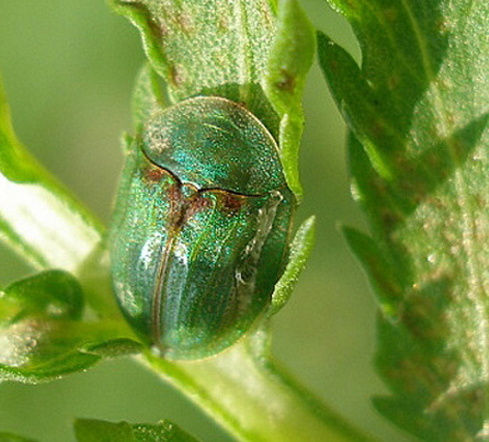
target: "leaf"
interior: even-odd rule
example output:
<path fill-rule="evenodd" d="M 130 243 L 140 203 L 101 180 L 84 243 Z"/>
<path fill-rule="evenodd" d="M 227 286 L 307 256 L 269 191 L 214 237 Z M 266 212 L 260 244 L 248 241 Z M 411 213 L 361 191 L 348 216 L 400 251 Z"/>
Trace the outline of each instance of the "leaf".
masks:
<path fill-rule="evenodd" d="M 297 282 L 300 274 L 305 267 L 314 243 L 315 231 L 315 217 L 313 216 L 304 221 L 298 230 L 290 247 L 290 251 L 289 260 L 283 274 L 275 286 L 274 292 L 272 296 L 272 302 L 269 314 L 270 316 L 276 314 L 286 303 L 290 297 Z"/>
<path fill-rule="evenodd" d="M 75 422 L 75 429 L 76 437 L 78 442 L 197 442 L 197 439 L 191 436 L 169 421 L 161 421 L 156 424 L 130 424 L 126 422 L 113 423 L 94 419 L 77 419 Z"/>
<path fill-rule="evenodd" d="M 112 323 L 107 321 L 91 323 L 55 320 L 47 320 L 46 318 L 30 317 L 11 325 L 7 328 L 0 328 L 0 381 L 12 381 L 35 384 L 52 380 L 75 372 L 84 371 L 105 357 L 114 357 L 137 353 L 141 351 L 142 345 L 129 337 L 125 338 L 120 323 Z"/>
<path fill-rule="evenodd" d="M 119 338 L 115 338 L 97 342 L 91 342 L 80 347 L 80 351 L 91 354 L 103 357 L 115 357 L 135 354 L 139 353 L 144 349 L 143 344 L 132 339 L 123 337 Z"/>
<path fill-rule="evenodd" d="M 10 285 L 3 293 L 1 299 L 5 301 L 16 302 L 19 307 L 19 311 L 13 320 L 14 322 L 25 316 L 38 313 L 45 314 L 53 318 L 80 319 L 83 308 L 83 295 L 81 287 L 76 279 L 68 273 L 60 270 L 52 270 L 43 272 L 31 277 L 20 280 Z"/>
<path fill-rule="evenodd" d="M 0 293 L 0 380 L 12 380 L 20 382 L 35 383 L 52 379 L 69 373 L 84 370 L 103 358 L 138 352 L 142 349 L 140 344 L 131 339 L 132 333 L 128 332 L 124 323 L 109 320 L 96 322 L 82 321 L 83 295 L 79 283 L 71 274 L 58 270 L 43 272 L 16 282 L 12 284 Z"/>
<path fill-rule="evenodd" d="M 61 268 L 73 272 L 100 239 L 101 226 L 85 208 L 65 189 L 58 183 L 31 157 L 16 138 L 11 124 L 9 111 L 3 89 L 0 83 L 0 238 L 12 247 L 24 258 L 35 267 L 39 269 L 54 267 Z"/>
<path fill-rule="evenodd" d="M 210 2 L 183 2 L 175 0 L 111 0 L 114 9 L 127 17 L 140 29 L 148 58 L 153 70 L 165 80 L 166 91 L 162 93 L 167 98 L 162 100 L 167 106 L 196 95 L 218 95 L 243 104 L 262 121 L 279 142 L 284 169 L 289 186 L 300 198 L 301 192 L 297 170 L 298 152 L 303 123 L 303 116 L 300 102 L 305 76 L 312 63 L 315 40 L 313 30 L 296 0 L 284 0 L 279 3 L 277 19 L 277 4 L 274 0 L 238 1 L 214 0 Z M 150 98 L 155 89 L 144 91 L 144 84 L 149 84 L 147 79 L 140 82 L 136 95 L 136 121 L 140 120 L 141 111 L 140 104 L 144 104 L 144 97 Z M 155 85 L 154 77 L 150 83 Z"/>
<path fill-rule="evenodd" d="M 372 238 L 355 229 L 344 227 L 343 233 L 352 251 L 356 256 L 365 270 L 373 289 L 377 296 L 378 301 L 384 316 L 392 320 L 396 320 L 396 314 L 399 308 L 397 301 L 399 300 L 402 287 L 398 282 L 394 263 L 388 262 L 382 254 L 375 243 Z"/>
<path fill-rule="evenodd" d="M 345 232 L 351 246 L 366 270 L 381 305 L 378 333 L 377 368 L 391 389 L 391 396 L 374 400 L 380 412 L 400 426 L 423 440 L 434 441 L 486 440 L 489 402 L 487 374 L 489 331 L 487 324 L 489 309 L 488 251 L 489 213 L 486 209 L 489 174 L 489 132 L 487 126 L 489 112 L 489 41 L 487 37 L 489 3 L 463 0 L 421 2 L 414 0 L 396 0 L 387 3 L 380 0 L 329 0 L 350 21 L 362 49 L 362 65 L 358 66 L 351 56 L 322 33 L 318 41 L 320 62 L 334 97 L 349 126 L 349 154 L 354 197 L 365 210 L 371 229 L 370 237 L 351 230 Z"/>
<path fill-rule="evenodd" d="M 165 81 L 166 91 L 169 105 L 196 95 L 219 95 L 244 104 L 274 132 L 277 128 L 278 120 L 264 96 L 260 83 L 266 69 L 267 57 L 275 32 L 275 2 L 261 0 L 252 3 L 242 0 L 231 2 L 223 0 L 215 0 L 211 2 L 191 2 L 151 0 L 111 0 L 116 11 L 126 16 L 140 29 L 147 55 L 152 67 Z"/>
<path fill-rule="evenodd" d="M 315 36 L 313 27 L 297 1 L 288 0 L 280 3 L 278 18 L 278 27 L 274 42 L 268 60 L 267 72 L 263 83 L 266 94 L 280 118 L 280 130 L 279 143 L 281 151 L 281 158 L 288 184 L 300 201 L 302 195 L 302 188 L 299 181 L 298 164 L 299 149 L 304 123 L 304 117 L 302 107 L 302 96 L 306 76 L 313 62 L 315 49 Z"/>

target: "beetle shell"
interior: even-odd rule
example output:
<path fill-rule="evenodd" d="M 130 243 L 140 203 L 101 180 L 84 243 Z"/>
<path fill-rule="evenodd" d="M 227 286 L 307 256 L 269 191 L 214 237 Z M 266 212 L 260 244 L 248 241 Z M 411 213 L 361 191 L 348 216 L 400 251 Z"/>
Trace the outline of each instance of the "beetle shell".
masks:
<path fill-rule="evenodd" d="M 137 333 L 165 357 L 171 359 L 198 359 L 213 355 L 232 345 L 252 327 L 269 304 L 274 286 L 284 269 L 295 199 L 286 184 L 275 141 L 258 119 L 245 108 L 229 100 L 217 97 L 197 97 L 186 100 L 153 115 L 133 142 L 128 154 L 116 205 L 110 238 L 113 286 L 122 311 Z"/>

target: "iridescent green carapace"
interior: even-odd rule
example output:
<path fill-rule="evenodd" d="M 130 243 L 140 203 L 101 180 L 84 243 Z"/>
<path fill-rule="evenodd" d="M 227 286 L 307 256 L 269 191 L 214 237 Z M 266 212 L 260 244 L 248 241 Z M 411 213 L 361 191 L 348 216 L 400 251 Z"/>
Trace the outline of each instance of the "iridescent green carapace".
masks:
<path fill-rule="evenodd" d="M 232 345 L 255 325 L 270 303 L 274 286 L 282 273 L 286 262 L 292 217 L 296 202 L 286 183 L 275 140 L 258 119 L 243 106 L 219 97 L 195 97 L 153 114 L 133 141 L 129 149 L 117 202 L 110 241 L 113 284 L 122 311 L 138 334 L 165 357 L 171 359 L 196 359 L 211 356 Z"/>

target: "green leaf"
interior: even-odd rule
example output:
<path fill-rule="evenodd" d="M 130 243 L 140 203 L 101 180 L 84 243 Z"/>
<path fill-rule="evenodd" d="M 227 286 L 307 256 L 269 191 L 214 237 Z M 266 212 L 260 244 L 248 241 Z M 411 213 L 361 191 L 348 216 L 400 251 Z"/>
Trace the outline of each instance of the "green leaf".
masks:
<path fill-rule="evenodd" d="M 280 3 L 278 18 L 278 27 L 273 45 L 269 55 L 266 75 L 263 83 L 266 94 L 280 118 L 280 130 L 279 143 L 281 151 L 281 158 L 287 181 L 291 189 L 300 200 L 302 196 L 302 188 L 299 181 L 298 164 L 299 147 L 304 125 L 304 117 L 302 107 L 302 96 L 306 76 L 313 62 L 316 42 L 313 28 L 305 14 L 296 0 L 287 0 Z"/>
<path fill-rule="evenodd" d="M 298 230 L 291 245 L 290 250 L 289 260 L 283 274 L 275 286 L 274 292 L 272 296 L 272 304 L 269 313 L 270 316 L 275 314 L 287 303 L 298 280 L 300 274 L 305 267 L 314 243 L 315 231 L 315 217 L 313 216 L 305 220 Z"/>
<path fill-rule="evenodd" d="M 118 321 L 82 321 L 83 305 L 83 295 L 79 283 L 71 274 L 58 270 L 51 270 L 23 279 L 12 284 L 0 293 L 0 380 L 13 380 L 21 382 L 32 383 L 49 380 L 69 373 L 86 369 L 104 357 L 111 357 L 141 351 L 141 344 L 134 341 L 125 324 Z"/>
<path fill-rule="evenodd" d="M 358 66 L 350 55 L 324 35 L 318 36 L 320 62 L 334 97 L 349 126 L 349 153 L 354 197 L 365 210 L 371 229 L 369 237 L 349 229 L 345 232 L 349 242 L 368 274 L 381 305 L 378 333 L 377 367 L 391 390 L 391 396 L 374 400 L 378 409 L 395 423 L 424 440 L 434 441 L 485 440 L 488 436 L 489 385 L 487 380 L 489 329 L 488 323 L 489 306 L 488 253 L 489 213 L 486 209 L 489 180 L 489 133 L 487 126 L 489 111 L 489 42 L 487 35 L 489 3 L 463 0 L 421 2 L 413 0 L 396 0 L 387 3 L 380 0 L 329 0 L 350 21 L 362 49 L 362 65 Z"/>
<path fill-rule="evenodd" d="M 74 372 L 83 371 L 98 361 L 100 357 L 79 352 L 78 347 L 91 331 L 80 324 L 67 321 L 50 321 L 39 318 L 29 318 L 18 322 L 8 327 L 0 329 L 0 341 L 2 345 L 0 356 L 0 381 L 14 381 L 26 383 L 36 383 L 50 380 Z"/>
<path fill-rule="evenodd" d="M 0 432 L 0 442 L 37 442 L 33 439 L 27 438 L 10 433 L 4 432 Z"/>
<path fill-rule="evenodd" d="M 0 381 L 13 381 L 25 383 L 36 383 L 48 381 L 75 372 L 84 371 L 105 357 L 114 357 L 141 352 L 142 345 L 130 337 L 124 337 L 126 330 L 121 324 L 107 321 L 101 322 L 79 322 L 63 320 L 50 320 L 44 317 L 32 316 L 5 327 L 0 326 Z"/>
<path fill-rule="evenodd" d="M 116 11 L 126 16 L 140 29 L 147 55 L 153 69 L 164 79 L 169 105 L 196 95 L 218 95 L 243 103 L 275 133 L 278 128 L 278 120 L 265 97 L 260 84 L 266 71 L 269 50 L 276 31 L 275 18 L 276 6 L 274 1 L 260 0 L 256 2 L 215 0 L 211 2 L 185 2 L 174 0 L 163 2 L 156 0 L 110 0 Z"/>
<path fill-rule="evenodd" d="M 93 217 L 66 189 L 55 180 L 30 156 L 17 139 L 13 131 L 10 115 L 2 85 L 0 83 L 0 238 L 12 247 L 31 264 L 39 269 L 54 267 L 60 268 L 73 272 L 100 239 L 101 226 Z"/>
<path fill-rule="evenodd" d="M 166 90 L 163 94 L 167 96 L 163 100 L 159 91 L 154 96 L 156 81 L 149 71 L 143 72 L 135 97 L 135 118 L 137 122 L 149 112 L 142 110 L 141 104 L 151 111 L 151 97 L 159 97 L 153 102 L 172 104 L 195 95 L 217 95 L 242 103 L 264 123 L 278 141 L 287 181 L 292 190 L 300 197 L 302 193 L 298 177 L 298 153 L 303 123 L 301 100 L 305 77 L 312 63 L 315 45 L 314 31 L 296 0 L 283 0 L 278 5 L 272 0 L 259 0 L 255 2 L 215 0 L 211 2 L 183 2 L 175 0 L 164 3 L 158 0 L 110 0 L 116 11 L 127 16 L 141 31 L 146 52 L 152 69 L 164 79 Z"/>
<path fill-rule="evenodd" d="M 115 357 L 140 353 L 144 348 L 143 344 L 132 339 L 121 337 L 122 338 L 109 339 L 104 341 L 88 343 L 80 347 L 80 351 L 87 353 L 104 357 Z"/>
<path fill-rule="evenodd" d="M 5 302 L 14 303 L 18 304 L 19 310 L 18 314 L 12 320 L 13 322 L 17 321 L 23 317 L 34 314 L 44 314 L 49 317 L 53 318 L 80 319 L 83 308 L 83 295 L 81 287 L 76 279 L 69 273 L 59 270 L 49 270 L 18 281 L 10 285 L 3 293 L 0 299 Z"/>
<path fill-rule="evenodd" d="M 156 424 L 130 424 L 126 422 L 113 423 L 99 420 L 89 419 L 77 419 L 75 422 L 75 429 L 76 437 L 78 442 L 197 442 L 197 439 L 191 436 L 169 421 L 161 421 Z"/>
<path fill-rule="evenodd" d="M 398 303 L 402 287 L 397 278 L 395 267 L 394 263 L 389 262 L 383 255 L 372 238 L 355 229 L 344 227 L 343 230 L 344 235 L 352 251 L 356 256 L 364 268 L 376 295 L 383 314 L 386 318 L 390 318 L 396 321 L 396 315 L 399 309 Z"/>

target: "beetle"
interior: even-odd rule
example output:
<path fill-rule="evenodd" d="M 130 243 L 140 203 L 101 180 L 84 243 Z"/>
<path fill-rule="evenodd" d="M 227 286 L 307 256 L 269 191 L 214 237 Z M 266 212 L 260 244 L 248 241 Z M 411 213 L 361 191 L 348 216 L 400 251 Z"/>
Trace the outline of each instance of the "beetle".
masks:
<path fill-rule="evenodd" d="M 233 344 L 260 322 L 270 304 L 274 286 L 284 270 L 296 200 L 287 185 L 274 138 L 262 123 L 244 106 L 224 98 L 212 96 L 200 96 L 187 99 L 153 114 L 131 142 L 116 203 L 110 238 L 111 270 L 114 290 L 123 314 L 140 337 L 166 358 L 176 360 L 200 359 L 217 354 Z"/>

